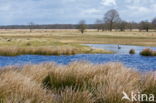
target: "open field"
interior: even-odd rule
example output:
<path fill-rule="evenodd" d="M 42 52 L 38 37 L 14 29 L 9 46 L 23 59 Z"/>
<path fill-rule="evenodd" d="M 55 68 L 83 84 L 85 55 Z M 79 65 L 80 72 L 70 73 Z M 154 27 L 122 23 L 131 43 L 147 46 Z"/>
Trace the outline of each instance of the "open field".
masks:
<path fill-rule="evenodd" d="M 76 30 L 34 30 L 30 33 L 29 30 L 1 30 L 0 33 L 0 42 L 1 50 L 0 55 L 12 56 L 16 55 L 27 54 L 36 54 L 51 55 L 55 55 L 68 54 L 66 55 L 81 53 L 112 53 L 111 51 L 103 50 L 98 50 L 92 49 L 88 47 L 80 45 L 81 44 L 118 44 L 135 45 L 152 46 L 156 46 L 156 33 L 154 32 L 139 32 L 135 31 L 131 32 L 114 32 L 116 31 L 110 32 L 98 32 L 95 30 L 89 30 L 83 34 Z M 40 50 L 42 49 L 37 49 L 39 48 L 43 48 L 41 52 Z"/>
<path fill-rule="evenodd" d="M 156 82 L 155 73 L 145 73 L 143 74 L 135 70 L 126 67 L 119 63 L 98 64 L 98 65 L 93 64 L 86 62 L 74 62 L 67 65 L 58 65 L 54 63 L 50 63 L 35 65 L 26 65 L 22 67 L 7 67 L 3 68 L 4 70 L 1 69 L 0 74 L 0 97 L 1 103 L 130 103 L 126 100 L 121 100 L 122 96 L 122 92 L 124 91 L 129 95 L 132 91 L 135 93 L 143 93 L 152 94 L 156 95 L 156 86 L 155 88 Z"/>
<path fill-rule="evenodd" d="M 59 45 L 62 43 L 82 44 L 85 43 L 95 43 L 100 44 L 98 43 L 109 44 L 126 44 L 139 45 L 152 46 L 156 46 L 156 32 L 141 32 L 135 31 L 131 32 L 125 31 L 127 32 L 114 32 L 116 31 L 110 32 L 98 32 L 95 30 L 89 30 L 83 34 L 76 30 L 34 30 L 31 32 L 28 31 L 30 30 L 1 30 L 0 33 L 0 41 L 1 39 L 0 45 L 17 45 L 21 46 L 26 45 L 22 42 L 29 42 L 33 44 L 31 45 L 38 46 L 55 45 Z M 6 40 L 10 40 L 11 38 L 11 41 L 10 42 L 6 42 Z"/>

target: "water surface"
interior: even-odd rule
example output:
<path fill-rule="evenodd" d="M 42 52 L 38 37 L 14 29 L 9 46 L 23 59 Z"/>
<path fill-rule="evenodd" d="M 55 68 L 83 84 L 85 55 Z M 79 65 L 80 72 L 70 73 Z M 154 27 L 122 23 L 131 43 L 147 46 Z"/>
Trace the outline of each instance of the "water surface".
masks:
<path fill-rule="evenodd" d="M 121 62 L 127 66 L 128 67 L 137 68 L 135 69 L 144 70 L 156 70 L 156 57 L 146 57 L 139 55 L 139 52 L 143 49 L 148 47 L 134 46 L 121 45 L 120 44 L 121 48 L 120 50 L 116 49 L 118 47 L 115 45 L 95 44 L 87 44 L 95 48 L 101 48 L 115 51 L 118 53 L 114 54 L 80 54 L 69 56 L 61 55 L 63 56 L 50 56 L 32 55 L 24 55 L 12 57 L 7 56 L 0 56 L 0 67 L 2 67 L 10 65 L 16 65 L 33 64 L 37 64 L 47 62 L 55 62 L 61 64 L 67 64 L 74 61 L 81 61 L 79 60 L 91 61 L 89 62 L 100 64 L 98 63 L 116 62 Z M 132 55 L 128 54 L 129 50 L 133 48 L 138 52 L 134 55 Z M 151 47 L 151 48 L 156 50 L 156 48 L 155 47 Z"/>
<path fill-rule="evenodd" d="M 132 49 L 134 49 L 138 55 L 143 49 L 148 48 L 155 50 L 156 50 L 156 47 L 149 47 L 141 46 L 127 45 L 123 45 L 109 44 L 86 44 L 84 45 L 90 46 L 94 48 L 97 48 L 109 50 L 116 52 L 118 54 L 129 54 L 129 51 Z"/>

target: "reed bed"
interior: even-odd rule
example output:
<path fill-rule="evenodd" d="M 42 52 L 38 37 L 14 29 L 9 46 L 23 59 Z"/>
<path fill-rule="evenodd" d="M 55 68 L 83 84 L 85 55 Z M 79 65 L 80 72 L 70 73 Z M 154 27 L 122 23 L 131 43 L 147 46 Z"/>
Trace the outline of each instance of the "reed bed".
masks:
<path fill-rule="evenodd" d="M 22 55 L 26 54 L 41 55 L 72 55 L 77 53 L 78 51 L 78 49 L 71 47 L 62 47 L 64 48 L 58 47 L 0 47 L 0 55 L 5 56 L 11 56 Z"/>
<path fill-rule="evenodd" d="M 106 53 L 110 54 L 108 53 L 112 53 L 114 52 L 98 49 L 92 49 L 87 47 L 81 48 L 74 47 L 70 46 L 65 46 L 61 47 L 55 46 L 50 47 L 52 46 L 42 47 L 11 47 L 7 46 L 9 47 L 0 47 L 0 55 L 3 56 L 11 56 L 24 55 L 28 54 L 33 55 L 71 55 L 85 53 Z"/>
<path fill-rule="evenodd" d="M 95 64 L 87 62 L 82 61 L 80 62 L 74 62 L 67 65 L 60 65 L 53 63 L 47 63 L 35 65 L 27 65 L 20 67 L 9 67 L 1 68 L 0 75 L 0 98 L 3 103 L 61 103 L 131 103 L 125 100 L 123 102 L 121 99 L 123 95 L 122 92 L 124 91 L 130 95 L 131 91 L 143 93 L 152 93 L 156 95 L 156 86 L 155 88 L 156 83 L 155 72 L 147 73 L 141 73 L 134 69 L 127 68 L 120 63 Z"/>

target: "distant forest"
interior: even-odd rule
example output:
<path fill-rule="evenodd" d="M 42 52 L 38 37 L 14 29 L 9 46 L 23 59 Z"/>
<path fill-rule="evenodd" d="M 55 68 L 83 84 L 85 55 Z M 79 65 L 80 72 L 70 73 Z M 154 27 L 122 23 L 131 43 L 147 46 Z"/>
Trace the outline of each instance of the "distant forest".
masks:
<path fill-rule="evenodd" d="M 118 11 L 114 9 L 110 9 L 112 10 L 107 11 L 102 19 L 97 19 L 94 24 L 87 24 L 86 25 L 85 20 L 81 20 L 78 24 L 54 24 L 42 25 L 38 25 L 32 22 L 31 22 L 27 25 L 12 25 L 4 26 L 0 26 L 0 29 L 30 29 L 30 32 L 33 29 L 79 29 L 81 32 L 82 34 L 85 30 L 86 29 L 97 29 L 99 31 L 110 31 L 114 30 L 123 31 L 127 30 L 132 31 L 134 29 L 138 29 L 140 31 L 144 31 L 148 32 L 151 28 L 151 30 L 156 30 L 156 18 L 154 18 L 150 23 L 148 20 L 144 20 L 140 22 L 130 22 L 123 20 L 120 17 L 120 15 Z"/>
<path fill-rule="evenodd" d="M 31 26 L 31 28 L 34 29 L 77 29 L 79 25 L 80 24 L 54 24 L 40 25 L 34 24 L 32 25 Z M 0 29 L 30 29 L 30 26 L 30 25 L 8 25 L 4 26 L 0 26 Z M 88 29 L 96 29 L 96 25 L 94 24 L 86 24 Z"/>

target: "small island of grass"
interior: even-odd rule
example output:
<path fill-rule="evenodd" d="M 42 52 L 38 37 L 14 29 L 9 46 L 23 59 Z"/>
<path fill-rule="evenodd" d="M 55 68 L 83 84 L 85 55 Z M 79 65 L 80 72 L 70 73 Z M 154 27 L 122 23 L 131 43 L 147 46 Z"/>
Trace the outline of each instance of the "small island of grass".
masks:
<path fill-rule="evenodd" d="M 153 50 L 149 48 L 147 48 L 145 49 L 139 53 L 143 56 L 156 56 L 156 51 Z"/>

